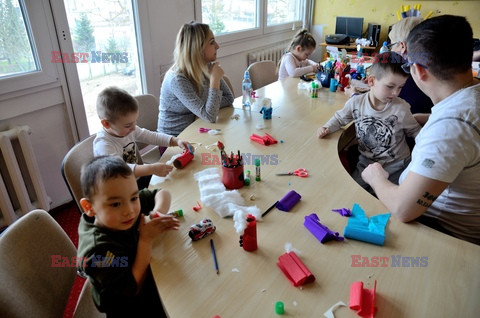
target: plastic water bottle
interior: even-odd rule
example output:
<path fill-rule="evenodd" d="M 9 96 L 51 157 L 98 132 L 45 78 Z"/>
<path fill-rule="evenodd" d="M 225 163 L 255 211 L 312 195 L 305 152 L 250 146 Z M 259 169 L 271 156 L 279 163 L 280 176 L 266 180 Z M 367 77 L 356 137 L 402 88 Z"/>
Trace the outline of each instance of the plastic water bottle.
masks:
<path fill-rule="evenodd" d="M 249 73 L 248 69 L 244 74 L 244 78 L 242 82 L 242 95 L 243 93 L 242 100 L 242 105 L 245 106 L 249 106 L 251 105 L 251 101 L 250 101 L 252 89 L 252 85 L 249 74 Z"/>
<path fill-rule="evenodd" d="M 380 49 L 379 53 L 381 54 L 384 53 L 389 52 L 388 43 L 385 41 Z"/>

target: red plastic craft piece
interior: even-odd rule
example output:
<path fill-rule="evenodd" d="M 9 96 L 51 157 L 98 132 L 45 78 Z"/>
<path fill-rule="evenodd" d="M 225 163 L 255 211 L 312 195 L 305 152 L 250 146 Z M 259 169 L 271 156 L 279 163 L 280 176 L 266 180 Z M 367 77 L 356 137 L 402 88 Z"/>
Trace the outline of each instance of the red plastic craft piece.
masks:
<path fill-rule="evenodd" d="M 311 282 L 315 281 L 315 277 L 295 253 L 294 251 L 283 254 L 279 257 L 277 264 L 282 271 L 295 287 L 300 286 L 305 284 Z"/>
<path fill-rule="evenodd" d="M 266 132 L 264 137 L 263 135 L 263 137 L 256 134 L 252 134 L 250 137 L 251 140 L 266 146 L 277 143 L 277 140 L 267 133 Z"/>
<path fill-rule="evenodd" d="M 376 310 L 375 305 L 376 283 L 376 279 L 372 290 L 364 289 L 361 281 L 353 283 L 350 288 L 350 302 L 349 306 L 351 310 L 356 310 L 358 315 L 364 318 L 373 318 Z"/>
<path fill-rule="evenodd" d="M 198 201 L 197 200 L 197 205 L 192 208 L 195 212 L 198 212 L 202 207 Z"/>
<path fill-rule="evenodd" d="M 256 219 L 253 215 L 249 214 L 246 219 L 247 223 L 247 227 L 245 228 L 244 233 L 241 237 L 241 245 L 245 251 L 253 251 L 257 249 L 258 248 L 257 241 L 256 220 Z"/>
<path fill-rule="evenodd" d="M 182 155 L 175 159 L 173 163 L 173 164 L 177 169 L 181 169 L 185 167 L 194 157 L 194 154 L 188 150 L 185 150 Z"/>

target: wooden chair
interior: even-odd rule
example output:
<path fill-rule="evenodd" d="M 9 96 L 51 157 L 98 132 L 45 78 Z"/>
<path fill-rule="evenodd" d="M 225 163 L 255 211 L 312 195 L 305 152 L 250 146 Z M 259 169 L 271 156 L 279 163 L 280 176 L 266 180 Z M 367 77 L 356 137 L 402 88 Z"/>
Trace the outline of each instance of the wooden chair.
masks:
<path fill-rule="evenodd" d="M 153 95 L 149 94 L 143 95 L 134 96 L 139 105 L 139 116 L 137 120 L 137 126 L 153 131 L 157 131 L 158 121 L 159 107 L 159 103 L 157 98 Z M 137 147 L 139 148 L 139 152 L 142 157 L 143 162 L 148 163 L 152 163 L 160 161 L 161 156 L 157 145 L 149 145 L 137 142 Z"/>
<path fill-rule="evenodd" d="M 61 168 L 61 172 L 67 186 L 80 211 L 82 211 L 79 201 L 83 196 L 83 192 L 81 187 L 80 176 L 82 166 L 90 161 L 94 158 L 93 151 L 93 142 L 96 136 L 96 134 L 90 136 L 73 146 L 65 156 L 62 162 Z M 143 164 L 143 159 L 137 146 L 137 164 Z M 157 154 L 158 150 L 156 150 Z"/>
<path fill-rule="evenodd" d="M 80 180 L 80 174 L 82 166 L 94 158 L 93 151 L 93 144 L 96 134 L 90 136 L 73 146 L 65 156 L 62 163 L 61 170 L 62 175 L 69 190 L 78 207 L 80 212 L 82 211 L 79 201 L 83 195 Z"/>
<path fill-rule="evenodd" d="M 76 267 L 72 265 L 71 260 L 77 255 L 75 247 L 70 239 L 57 222 L 45 210 L 33 210 L 20 218 L 6 229 L 0 237 L 0 291 L 0 317 L 62 317 L 76 276 Z M 96 309 L 92 299 L 90 282 L 86 280 L 76 306 L 74 317 L 106 317 Z M 63 262 L 64 258 L 68 259 L 68 264 Z"/>
<path fill-rule="evenodd" d="M 255 90 L 262 87 L 274 82 L 277 81 L 278 77 L 276 70 L 276 66 L 274 62 L 269 60 L 265 60 L 263 61 L 255 62 L 250 65 L 247 69 L 249 73 L 252 84 L 252 89 Z"/>
<path fill-rule="evenodd" d="M 234 92 L 233 87 L 229 78 L 225 75 L 224 74 L 223 78 L 226 83 L 229 87 L 231 91 L 233 96 L 235 97 L 235 93 Z"/>

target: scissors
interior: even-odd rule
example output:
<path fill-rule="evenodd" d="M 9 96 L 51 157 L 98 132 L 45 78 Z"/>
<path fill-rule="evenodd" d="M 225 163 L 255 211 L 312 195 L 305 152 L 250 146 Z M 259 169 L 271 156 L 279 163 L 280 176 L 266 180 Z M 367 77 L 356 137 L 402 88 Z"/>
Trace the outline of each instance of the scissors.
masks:
<path fill-rule="evenodd" d="M 221 129 L 213 129 L 201 127 L 198 129 L 199 133 L 208 133 L 214 135 L 221 131 Z"/>
<path fill-rule="evenodd" d="M 275 175 L 280 176 L 284 176 L 293 175 L 304 178 L 307 177 L 308 177 L 308 173 L 306 169 L 302 168 L 300 168 L 295 170 L 292 172 L 278 173 Z"/>

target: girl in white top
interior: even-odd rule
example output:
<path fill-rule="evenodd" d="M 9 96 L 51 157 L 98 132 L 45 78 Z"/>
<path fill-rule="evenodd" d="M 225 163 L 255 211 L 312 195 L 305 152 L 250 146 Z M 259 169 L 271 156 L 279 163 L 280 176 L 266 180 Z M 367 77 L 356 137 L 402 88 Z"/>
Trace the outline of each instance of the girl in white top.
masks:
<path fill-rule="evenodd" d="M 307 58 L 312 54 L 316 47 L 316 42 L 312 35 L 305 29 L 301 29 L 294 37 L 286 53 L 283 55 L 279 69 L 279 80 L 288 77 L 299 77 L 308 73 L 317 72 L 319 64 Z"/>

